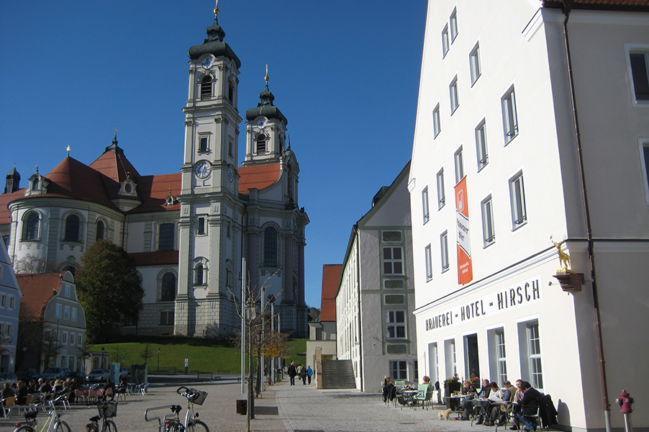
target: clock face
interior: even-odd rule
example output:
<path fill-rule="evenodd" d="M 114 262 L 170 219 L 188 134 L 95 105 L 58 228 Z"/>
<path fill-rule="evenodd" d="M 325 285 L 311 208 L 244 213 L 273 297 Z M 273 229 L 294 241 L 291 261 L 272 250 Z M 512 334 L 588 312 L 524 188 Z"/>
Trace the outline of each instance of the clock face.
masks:
<path fill-rule="evenodd" d="M 210 168 L 208 163 L 204 161 L 197 164 L 194 169 L 195 175 L 199 178 L 203 179 L 208 177 L 210 173 Z"/>
<path fill-rule="evenodd" d="M 234 172 L 232 167 L 230 167 L 228 171 L 228 178 L 230 183 L 232 183 L 234 179 Z"/>
<path fill-rule="evenodd" d="M 207 69 L 208 68 L 211 66 L 211 58 L 207 58 L 203 61 L 202 66 Z"/>

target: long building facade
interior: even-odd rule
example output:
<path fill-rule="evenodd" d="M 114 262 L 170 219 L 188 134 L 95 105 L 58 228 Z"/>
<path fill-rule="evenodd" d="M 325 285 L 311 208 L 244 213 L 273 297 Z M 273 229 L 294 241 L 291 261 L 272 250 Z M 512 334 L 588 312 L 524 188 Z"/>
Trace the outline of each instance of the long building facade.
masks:
<path fill-rule="evenodd" d="M 417 338 L 420 375 L 429 374 L 433 381 L 476 376 L 498 382 L 522 378 L 551 397 L 558 409 L 558 428 L 574 431 L 604 430 L 607 424 L 620 431 L 624 419 L 613 402 L 623 388 L 634 396 L 636 408 L 649 402 L 639 375 L 645 367 L 649 337 L 643 329 L 649 327 L 647 280 L 649 276 L 649 78 L 649 11 L 645 2 L 587 1 L 429 1 L 409 187 L 411 195 Z M 648 430 L 649 411 L 640 409 L 632 414 L 635 429 Z"/>
<path fill-rule="evenodd" d="M 69 156 L 47 174 L 36 172 L 28 179 L 27 188 L 20 188 L 20 175 L 13 169 L 7 176 L 5 192 L 0 198 L 0 229 L 17 272 L 74 271 L 81 267 L 83 254 L 98 239 L 108 239 L 124 248 L 136 261 L 145 289 L 144 308 L 137 322 L 124 323 L 123 332 L 156 335 L 187 335 L 215 337 L 230 335 L 240 324 L 233 299 L 241 294 L 242 258 L 246 258 L 250 287 L 277 296 L 276 308 L 281 315 L 283 330 L 299 338 L 308 336 L 307 311 L 304 298 L 304 265 L 305 229 L 309 219 L 304 209 L 298 206 L 299 163 L 287 140 L 287 119 L 274 104 L 274 96 L 269 90 L 267 74 L 258 105 L 245 113 L 245 154 L 239 167 L 239 117 L 238 102 L 240 60 L 224 40 L 225 34 L 215 14 L 214 24 L 207 28 L 204 42 L 189 49 L 189 86 L 187 103 L 184 109 L 185 140 L 181 173 L 143 175 L 130 163 L 116 137 L 99 158 L 87 165 Z"/>

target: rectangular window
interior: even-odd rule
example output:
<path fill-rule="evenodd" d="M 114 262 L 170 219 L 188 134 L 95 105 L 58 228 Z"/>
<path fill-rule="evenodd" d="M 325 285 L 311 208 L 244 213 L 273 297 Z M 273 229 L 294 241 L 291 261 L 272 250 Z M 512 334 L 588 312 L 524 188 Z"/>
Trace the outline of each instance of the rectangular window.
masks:
<path fill-rule="evenodd" d="M 67 297 L 70 297 L 70 287 L 69 285 L 65 285 L 64 295 Z"/>
<path fill-rule="evenodd" d="M 448 235 L 447 231 L 443 232 L 440 236 L 441 258 L 442 272 L 448 271 L 450 264 L 449 265 L 448 245 Z"/>
<path fill-rule="evenodd" d="M 506 145 L 518 135 L 518 126 L 515 95 L 513 86 L 503 97 L 501 101 L 502 105 L 503 121 L 505 141 Z"/>
<path fill-rule="evenodd" d="M 477 44 L 473 49 L 470 54 L 470 63 L 471 83 L 472 87 L 481 75 L 481 70 L 479 50 L 479 44 Z"/>
<path fill-rule="evenodd" d="M 393 274 L 403 274 L 402 251 L 402 247 L 383 247 L 383 264 L 384 274 L 388 275 Z"/>
<path fill-rule="evenodd" d="M 77 310 L 76 308 L 72 308 L 71 315 L 72 320 L 75 321 L 77 320 Z"/>
<path fill-rule="evenodd" d="M 426 280 L 427 282 L 431 280 L 432 280 L 433 276 L 432 265 L 432 259 L 431 246 L 430 244 L 425 247 L 425 252 L 426 274 Z"/>
<path fill-rule="evenodd" d="M 649 103 L 649 52 L 629 52 L 629 61 L 632 77 L 631 83 L 632 85 L 632 92 L 635 99 L 635 103 Z"/>
<path fill-rule="evenodd" d="M 67 332 L 63 332 L 62 335 L 62 344 L 67 344 L 68 337 L 68 333 Z"/>
<path fill-rule="evenodd" d="M 422 192 L 422 198 L 423 220 L 423 224 L 426 224 L 429 220 L 429 204 L 428 191 L 428 187 L 426 187 Z"/>
<path fill-rule="evenodd" d="M 442 39 L 443 57 L 445 57 L 449 50 L 450 44 L 449 40 L 448 25 L 447 27 L 446 25 L 442 31 Z"/>
<path fill-rule="evenodd" d="M 160 325 L 174 325 L 174 311 L 172 310 L 167 310 L 165 311 L 161 311 L 160 314 Z"/>
<path fill-rule="evenodd" d="M 444 342 L 445 360 L 446 378 L 452 378 L 457 372 L 456 364 L 456 360 L 455 339 L 449 339 Z"/>
<path fill-rule="evenodd" d="M 390 361 L 390 376 L 395 380 L 407 380 L 407 361 Z"/>
<path fill-rule="evenodd" d="M 495 234 L 494 225 L 493 210 L 492 197 L 490 196 L 481 202 L 482 214 L 483 236 L 483 244 L 485 248 L 495 242 Z"/>
<path fill-rule="evenodd" d="M 459 99 L 457 83 L 457 75 L 450 84 L 449 87 L 450 99 L 451 115 L 454 115 L 453 114 L 459 106 Z"/>
<path fill-rule="evenodd" d="M 496 336 L 497 367 L 498 381 L 499 385 L 503 386 L 507 378 L 506 353 L 504 332 L 501 328 L 501 330 L 497 331 L 495 336 Z"/>
<path fill-rule="evenodd" d="M 532 386 L 537 389 L 543 389 L 542 368 L 541 362 L 540 339 L 538 322 L 527 326 L 527 336 L 529 359 L 529 368 Z"/>
<path fill-rule="evenodd" d="M 174 239 L 175 227 L 173 223 L 165 223 L 159 225 L 159 251 L 169 251 L 174 250 Z"/>
<path fill-rule="evenodd" d="M 7 302 L 7 298 L 5 294 L 0 294 L 0 306 L 4 308 L 6 308 Z"/>
<path fill-rule="evenodd" d="M 7 336 L 12 337 L 13 337 L 13 325 L 11 324 L 7 324 Z"/>
<path fill-rule="evenodd" d="M 641 168 L 644 184 L 646 202 L 649 206 L 649 139 L 639 139 L 639 152 L 640 156 Z"/>
<path fill-rule="evenodd" d="M 203 217 L 199 217 L 198 219 L 197 230 L 197 234 L 200 235 L 204 235 L 205 233 L 205 218 Z"/>
<path fill-rule="evenodd" d="M 456 9 L 454 9 L 450 17 L 450 23 L 451 43 L 453 43 L 454 42 L 458 34 L 457 13 Z"/>
<path fill-rule="evenodd" d="M 510 184 L 510 193 L 511 203 L 512 219 L 513 231 L 527 222 L 523 176 L 522 172 L 513 177 L 509 182 Z"/>
<path fill-rule="evenodd" d="M 80 333 L 77 337 L 77 343 L 79 346 L 83 345 L 83 335 L 81 334 Z"/>
<path fill-rule="evenodd" d="M 394 311 L 387 311 L 387 339 L 402 339 L 406 338 L 405 311 L 401 310 Z"/>
<path fill-rule="evenodd" d="M 478 172 L 482 170 L 488 163 L 488 151 L 486 139 L 486 123 L 484 119 L 478 126 L 475 130 L 476 150 L 477 158 Z"/>
<path fill-rule="evenodd" d="M 441 131 L 441 126 L 440 111 L 439 104 L 437 104 L 437 105 L 433 111 L 433 119 L 434 139 L 438 136 Z"/>
<path fill-rule="evenodd" d="M 9 298 L 9 309 L 15 309 L 15 297 L 11 296 Z"/>
<path fill-rule="evenodd" d="M 463 159 L 462 154 L 463 150 L 461 146 L 456 152 L 454 156 L 455 162 L 455 176 L 456 184 L 458 183 L 464 178 L 463 161 Z"/>
<path fill-rule="evenodd" d="M 55 316 L 57 317 L 61 317 L 61 314 L 62 308 L 60 304 L 56 304 L 55 309 Z"/>
<path fill-rule="evenodd" d="M 69 306 L 65 306 L 64 309 L 64 319 L 69 319 L 70 317 L 70 308 Z"/>
<path fill-rule="evenodd" d="M 445 203 L 444 177 L 444 171 L 442 168 L 437 174 L 437 184 L 438 206 L 438 210 L 444 207 Z"/>
<path fill-rule="evenodd" d="M 233 157 L 233 153 L 234 141 L 232 137 L 229 137 L 228 146 L 228 155 L 229 157 Z"/>
<path fill-rule="evenodd" d="M 401 231 L 383 231 L 382 234 L 382 238 L 384 242 L 401 242 L 402 237 L 401 235 Z"/>
<path fill-rule="evenodd" d="M 208 150 L 208 137 L 202 136 L 200 137 L 199 138 L 199 152 L 207 152 Z"/>

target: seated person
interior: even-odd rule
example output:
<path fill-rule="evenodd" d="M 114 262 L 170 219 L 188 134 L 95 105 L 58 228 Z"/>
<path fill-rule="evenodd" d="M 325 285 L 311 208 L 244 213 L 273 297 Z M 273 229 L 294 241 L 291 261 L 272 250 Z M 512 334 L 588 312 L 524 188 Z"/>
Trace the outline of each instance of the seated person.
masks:
<path fill-rule="evenodd" d="M 385 402 L 388 400 L 392 401 L 396 396 L 396 388 L 392 382 L 391 378 L 387 376 L 384 376 L 383 400 Z"/>
<path fill-rule="evenodd" d="M 16 393 L 16 399 L 15 404 L 18 405 L 25 405 L 28 394 L 28 389 L 24 381 L 20 380 L 17 383 L 17 387 L 18 389 Z"/>
<path fill-rule="evenodd" d="M 472 405 L 470 402 L 476 395 L 476 390 L 472 384 L 469 380 L 465 380 L 461 389 L 461 395 L 467 395 L 467 397 L 462 399 L 460 404 L 460 408 L 463 412 L 462 417 L 461 415 L 461 420 L 469 420 L 469 414 L 471 413 Z"/>
<path fill-rule="evenodd" d="M 38 385 L 38 392 L 41 393 L 45 394 L 50 392 L 51 390 L 51 385 L 47 385 L 49 384 L 42 378 L 40 378 L 39 377 L 37 387 Z"/>
<path fill-rule="evenodd" d="M 541 394 L 537 390 L 532 388 L 529 382 L 524 381 L 522 384 L 524 394 L 520 404 L 522 412 L 517 414 L 517 416 L 525 425 L 525 431 L 532 431 L 536 426 L 533 420 L 528 416 L 534 415 L 537 413 L 540 403 Z"/>
<path fill-rule="evenodd" d="M 3 400 L 4 400 L 10 397 L 15 396 L 15 392 L 12 388 L 10 383 L 9 382 L 5 382 L 3 388 L 1 396 Z"/>
<path fill-rule="evenodd" d="M 477 398 L 486 399 L 489 397 L 491 386 L 490 388 L 490 383 L 489 379 L 483 379 L 482 383 L 482 387 L 478 393 L 478 394 Z"/>
<path fill-rule="evenodd" d="M 118 385 L 116 389 L 118 393 L 126 393 L 128 388 L 127 379 L 125 378 L 121 378 L 120 380 L 120 384 Z"/>
<path fill-rule="evenodd" d="M 493 382 L 490 385 L 490 393 L 488 399 L 489 404 L 483 405 L 481 414 L 477 424 L 483 423 L 488 426 L 492 426 L 500 414 L 500 405 L 504 402 L 509 401 L 511 394 L 509 390 L 505 389 L 499 389 L 497 383 Z"/>

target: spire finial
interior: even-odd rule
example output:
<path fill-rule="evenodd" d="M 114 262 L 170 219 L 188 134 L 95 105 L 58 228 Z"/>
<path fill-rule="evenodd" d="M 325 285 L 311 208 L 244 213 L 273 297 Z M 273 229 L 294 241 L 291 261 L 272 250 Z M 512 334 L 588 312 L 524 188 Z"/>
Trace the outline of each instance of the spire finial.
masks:
<path fill-rule="evenodd" d="M 264 78 L 266 85 L 266 90 L 268 90 L 269 75 L 268 72 L 268 64 L 266 64 L 266 74 Z"/>
<path fill-rule="evenodd" d="M 39 172 L 38 165 L 35 166 L 36 174 L 40 173 Z"/>
<path fill-rule="evenodd" d="M 67 155 L 69 158 L 69 154 L 71 150 L 71 149 L 70 145 L 68 145 L 66 151 L 67 149 Z"/>
<path fill-rule="evenodd" d="M 215 18 L 217 18 L 219 11 L 218 6 L 219 0 L 216 0 L 215 8 L 213 12 L 214 12 L 215 16 Z"/>

